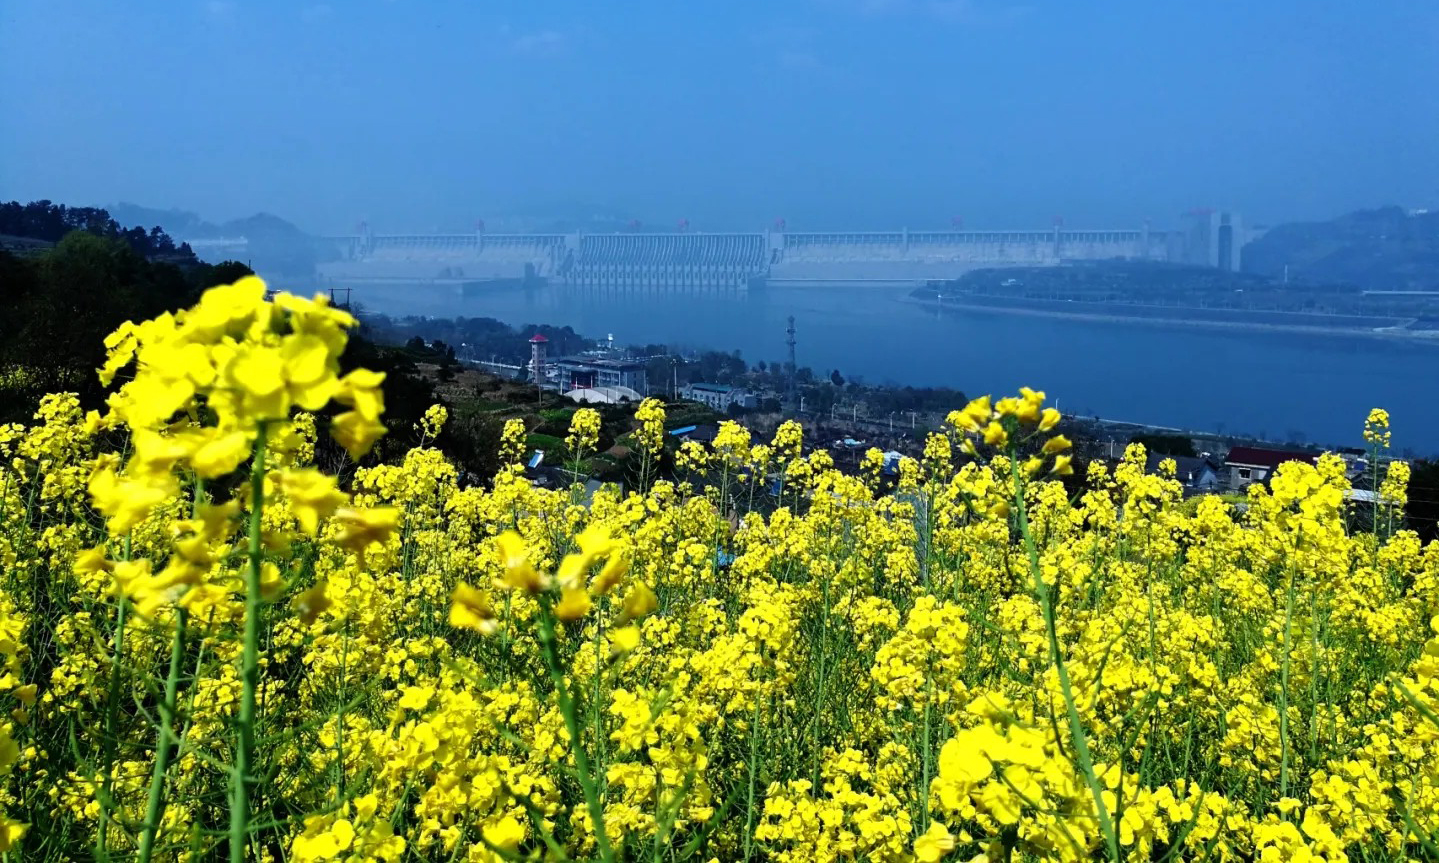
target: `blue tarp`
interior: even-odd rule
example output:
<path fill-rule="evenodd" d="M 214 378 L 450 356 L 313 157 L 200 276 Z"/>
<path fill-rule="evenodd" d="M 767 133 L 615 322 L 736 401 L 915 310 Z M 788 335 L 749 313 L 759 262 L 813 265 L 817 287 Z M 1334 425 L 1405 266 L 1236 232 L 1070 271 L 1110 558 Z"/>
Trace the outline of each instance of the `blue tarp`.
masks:
<path fill-rule="evenodd" d="M 691 425 L 671 430 L 668 434 L 672 436 L 681 436 L 693 432 L 697 429 L 697 425 Z"/>

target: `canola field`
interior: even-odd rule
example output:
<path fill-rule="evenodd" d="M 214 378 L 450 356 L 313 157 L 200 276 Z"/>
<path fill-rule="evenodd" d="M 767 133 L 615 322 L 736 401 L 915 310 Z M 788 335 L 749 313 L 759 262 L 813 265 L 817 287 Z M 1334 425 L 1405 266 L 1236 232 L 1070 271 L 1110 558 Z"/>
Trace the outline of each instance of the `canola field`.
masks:
<path fill-rule="evenodd" d="M 520 472 L 521 424 L 505 429 L 506 467 L 490 486 L 465 488 L 438 449 L 423 444 L 396 463 L 325 472 L 313 465 L 317 435 L 331 435 L 359 460 L 384 432 L 382 375 L 338 366 L 353 317 L 321 300 L 274 294 L 253 277 L 208 291 L 195 308 L 122 328 L 108 339 L 102 376 L 114 389 L 106 411 L 86 413 L 66 394 L 46 397 L 30 426 L 0 426 L 0 860 L 475 861 L 1403 860 L 1439 858 L 1439 549 L 1403 529 L 1406 465 L 1390 462 L 1375 500 L 1352 504 L 1340 458 L 1285 465 L 1239 507 L 1211 497 L 1185 502 L 1173 476 L 1144 474 L 1142 450 L 1109 467 L 1093 463 L 1076 498 L 1057 479 L 1073 466 L 1042 392 L 972 401 L 887 481 L 873 452 L 861 476 L 844 476 L 788 422 L 767 442 L 730 423 L 709 448 L 686 444 L 675 477 L 657 475 L 665 409 L 650 399 L 636 413 L 637 472 L 629 492 L 535 489 Z M 568 443 L 577 462 L 596 443 L 599 416 L 579 410 Z M 1364 430 L 1377 456 L 1388 446 L 1387 415 L 1375 410 Z M 428 443 L 447 419 L 437 406 L 423 420 Z"/>

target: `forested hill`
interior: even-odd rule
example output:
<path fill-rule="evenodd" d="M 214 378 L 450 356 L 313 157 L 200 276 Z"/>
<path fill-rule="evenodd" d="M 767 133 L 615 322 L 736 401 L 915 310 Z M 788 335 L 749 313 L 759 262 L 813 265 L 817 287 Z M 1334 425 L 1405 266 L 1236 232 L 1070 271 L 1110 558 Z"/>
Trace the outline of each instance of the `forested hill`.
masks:
<path fill-rule="evenodd" d="M 0 235 L 48 243 L 57 243 L 72 231 L 81 230 L 101 237 L 122 241 L 135 253 L 151 259 L 161 258 L 181 263 L 194 261 L 193 253 L 187 245 L 178 245 L 160 226 L 124 228 L 106 209 L 93 207 L 72 207 L 43 200 L 26 204 L 15 201 L 0 203 Z"/>
<path fill-rule="evenodd" d="M 0 304 L 7 312 L 6 326 L 0 326 L 0 422 L 21 420 L 31 415 L 40 396 L 50 392 L 76 392 L 86 407 L 98 407 L 105 395 L 94 372 L 104 360 L 103 339 L 125 320 L 142 320 L 192 304 L 204 288 L 229 282 L 249 272 L 245 266 L 234 262 L 213 266 L 193 261 L 181 262 L 166 254 L 147 255 L 137 252 L 125 238 L 75 228 L 50 247 L 16 255 L 0 250 Z"/>
<path fill-rule="evenodd" d="M 0 203 L 0 306 L 8 315 L 0 329 L 0 424 L 30 420 L 44 394 L 74 392 L 84 408 L 103 409 L 108 391 L 95 372 L 104 363 L 104 339 L 125 321 L 141 321 L 193 305 L 205 289 L 234 281 L 252 272 L 246 264 L 233 261 L 212 264 L 198 261 L 161 230 L 123 229 L 105 209 L 61 206 L 42 201 L 27 205 Z M 385 373 L 386 421 L 392 429 L 378 448 L 394 456 L 417 444 L 419 418 L 437 400 L 432 387 L 415 365 L 427 357 L 370 342 L 360 333 L 353 333 L 340 363 L 345 371 L 360 366 Z M 470 470 L 494 473 L 499 431 L 495 422 L 457 419 L 441 438 L 441 445 Z M 326 436 L 320 446 L 340 453 Z"/>
<path fill-rule="evenodd" d="M 1366 289 L 1409 290 L 1439 290 L 1439 212 L 1410 213 L 1401 208 L 1393 206 L 1355 212 L 1329 221 L 1279 224 L 1243 249 L 1243 269 L 1248 272 L 1283 279 L 1287 264 L 1289 281 L 1310 284 L 1349 284 Z"/>

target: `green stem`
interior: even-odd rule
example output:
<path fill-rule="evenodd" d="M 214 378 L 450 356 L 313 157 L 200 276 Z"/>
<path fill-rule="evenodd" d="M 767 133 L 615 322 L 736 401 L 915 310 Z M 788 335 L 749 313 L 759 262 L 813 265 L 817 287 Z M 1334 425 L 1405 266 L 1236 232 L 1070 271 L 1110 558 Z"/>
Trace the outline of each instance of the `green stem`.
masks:
<path fill-rule="evenodd" d="M 1311 637 L 1309 671 L 1309 704 L 1310 710 L 1309 727 L 1309 764 L 1313 765 L 1318 763 L 1317 745 L 1320 722 L 1319 711 L 1319 703 L 1317 695 L 1318 679 L 1320 672 L 1319 661 L 1320 653 L 1319 622 L 1315 593 L 1310 591 L 1310 629 Z"/>
<path fill-rule="evenodd" d="M 581 493 L 579 486 L 581 485 L 579 477 L 579 466 L 582 460 L 583 448 L 582 446 L 575 450 L 571 468 L 570 500 L 572 504 L 577 502 Z"/>
<path fill-rule="evenodd" d="M 601 647 L 605 626 L 605 620 L 602 614 L 598 619 L 594 641 L 595 665 L 591 705 L 592 729 L 596 751 L 596 759 L 600 774 L 604 775 L 607 758 L 605 737 L 603 733 L 602 723 L 603 713 L 601 702 L 602 676 L 603 669 L 601 653 Z"/>
<path fill-rule="evenodd" d="M 147 796 L 147 805 L 138 857 L 139 861 L 149 861 L 153 855 L 153 850 L 165 809 L 164 786 L 173 751 L 188 731 L 188 723 L 178 736 L 174 732 L 174 723 L 178 705 L 178 689 L 180 677 L 180 663 L 183 657 L 188 614 L 183 608 L 177 607 L 164 698 L 160 706 L 161 724 L 157 739 L 155 760 Z M 200 507 L 205 498 L 205 480 L 195 476 L 190 518 L 197 518 Z M 199 663 L 205 654 L 202 646 L 193 679 L 198 681 Z M 194 694 L 192 690 L 190 704 L 193 709 Z"/>
<path fill-rule="evenodd" d="M 811 747 L 813 758 L 813 783 L 816 788 L 820 787 L 820 741 L 821 731 L 820 724 L 823 713 L 823 702 L 825 693 L 827 645 L 829 634 L 828 628 L 830 609 L 828 593 L 828 578 L 822 580 L 823 614 L 821 620 L 821 627 L 818 643 L 818 675 L 814 707 L 811 718 Z"/>
<path fill-rule="evenodd" d="M 1111 858 L 1116 861 L 1121 859 L 1119 845 L 1113 822 L 1102 794 L 1102 789 L 1093 768 L 1093 762 L 1082 723 L 1076 706 L 1069 674 L 1058 643 L 1054 598 L 1050 589 L 1044 582 L 1035 543 L 1029 527 L 1019 462 L 1012 450 L 1009 458 L 1015 491 L 1017 522 L 1025 543 L 1036 593 L 1044 614 L 1051 656 L 1066 705 L 1071 736 L 1079 766 L 1093 797 L 1101 830 Z"/>
<path fill-rule="evenodd" d="M 113 638 L 111 670 L 108 690 L 102 753 L 102 766 L 104 773 L 100 803 L 97 859 L 108 860 L 108 838 L 113 782 L 113 764 L 117 747 L 116 732 L 121 670 L 121 655 L 123 651 L 128 599 L 122 595 L 117 608 L 115 632 Z"/>
<path fill-rule="evenodd" d="M 1379 529 L 1379 512 L 1380 502 L 1378 493 L 1380 488 L 1379 473 L 1379 443 L 1374 443 L 1371 448 L 1371 465 L 1372 469 L 1371 492 L 1373 496 L 1371 503 L 1371 531 L 1377 536 Z"/>
<path fill-rule="evenodd" d="M 578 716 L 559 660 L 551 601 L 541 593 L 540 636 L 541 646 L 571 742 L 578 777 L 591 819 L 601 860 L 612 861 L 614 857 L 604 826 L 604 815 L 590 761 L 582 739 Z"/>
<path fill-rule="evenodd" d="M 1289 773 L 1289 733 L 1288 710 L 1288 689 L 1292 632 L 1292 620 L 1295 573 L 1291 567 L 1286 590 L 1286 597 L 1283 648 L 1283 655 L 1280 669 L 1279 720 L 1281 750 L 1280 783 L 1279 793 L 1281 797 L 1287 796 Z"/>
<path fill-rule="evenodd" d="M 502 619 L 502 625 L 500 643 L 500 656 L 506 659 L 501 668 L 501 681 L 508 681 L 511 666 L 510 635 L 512 600 L 511 593 L 506 593 Z"/>
<path fill-rule="evenodd" d="M 173 729 L 181 661 L 183 657 L 187 616 L 185 610 L 177 608 L 163 703 L 160 705 L 161 723 L 157 741 L 155 759 L 148 794 L 146 813 L 139 850 L 139 861 L 147 863 L 151 858 L 165 808 L 164 786 L 172 750 L 176 742 Z"/>
<path fill-rule="evenodd" d="M 345 719 L 345 709 L 347 698 L 347 677 L 348 635 L 349 623 L 347 619 L 342 628 L 342 649 L 340 667 L 340 698 L 337 710 L 336 733 L 336 791 L 335 800 L 338 806 L 345 798 L 345 789 L 346 785 L 344 745 Z"/>
<path fill-rule="evenodd" d="M 750 748 L 748 770 L 748 784 L 746 825 L 744 839 L 744 861 L 750 861 L 753 850 L 753 826 L 755 810 L 755 794 L 758 765 L 758 747 L 760 728 L 760 693 L 757 689 L 754 695 L 755 701 L 750 732 Z M 763 648 L 761 648 L 761 659 L 763 659 Z"/>
<path fill-rule="evenodd" d="M 251 501 L 248 543 L 248 564 L 246 572 L 245 622 L 241 672 L 242 694 L 237 726 L 237 748 L 231 786 L 231 805 L 229 835 L 229 856 L 231 863 L 243 863 L 250 825 L 251 786 L 254 780 L 254 731 L 259 671 L 260 616 L 262 603 L 261 590 L 261 566 L 262 560 L 261 519 L 264 503 L 264 472 L 267 427 L 261 422 L 258 432 L 251 472 Z"/>
<path fill-rule="evenodd" d="M 934 506 L 935 492 L 932 483 L 926 483 L 924 537 L 924 547 L 920 562 L 923 587 L 926 593 L 930 592 L 931 553 L 933 548 L 934 518 Z"/>
<path fill-rule="evenodd" d="M 922 759 L 921 784 L 919 790 L 920 811 L 919 816 L 915 821 L 915 830 L 921 833 L 929 826 L 929 808 L 928 799 L 931 782 L 932 758 L 932 744 L 931 719 L 933 696 L 933 688 L 930 663 L 926 661 L 925 677 L 926 693 L 923 716 Z"/>
<path fill-rule="evenodd" d="M 705 599 L 710 598 L 712 586 L 716 583 L 718 576 L 720 545 L 722 533 L 727 523 L 725 503 L 728 492 L 728 471 L 727 463 L 722 472 L 722 480 L 719 486 L 719 519 L 716 523 L 711 543 L 710 576 L 705 583 Z"/>

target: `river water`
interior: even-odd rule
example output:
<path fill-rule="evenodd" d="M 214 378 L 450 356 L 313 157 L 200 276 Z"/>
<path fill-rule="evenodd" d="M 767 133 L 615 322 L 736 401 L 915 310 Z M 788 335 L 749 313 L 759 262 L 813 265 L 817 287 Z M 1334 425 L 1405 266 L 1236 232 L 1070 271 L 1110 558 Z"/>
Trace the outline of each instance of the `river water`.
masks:
<path fill-rule="evenodd" d="M 1045 390 L 1064 412 L 1181 428 L 1337 445 L 1361 445 L 1360 430 L 1370 407 L 1387 407 L 1393 416 L 1395 449 L 1426 455 L 1439 453 L 1438 345 L 1368 337 L 1238 329 L 1206 329 L 1156 323 L 1091 321 L 961 309 L 939 310 L 907 301 L 908 289 L 803 286 L 718 294 L 687 290 L 603 290 L 562 287 L 500 289 L 483 295 L 459 296 L 452 287 L 357 287 L 352 299 L 366 309 L 391 315 L 492 317 L 516 326 L 535 323 L 566 325 L 593 339 L 613 333 L 616 344 L 663 343 L 683 348 L 739 350 L 748 362 L 784 360 L 786 317 L 795 316 L 798 363 L 826 376 L 832 368 L 868 383 L 954 387 L 969 394 L 1014 392 L 1021 384 Z"/>

